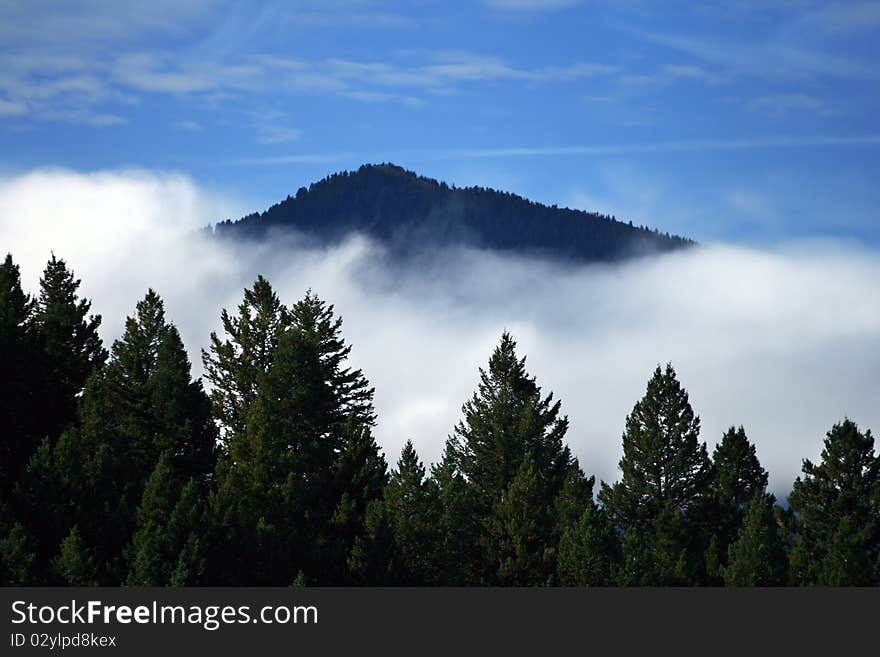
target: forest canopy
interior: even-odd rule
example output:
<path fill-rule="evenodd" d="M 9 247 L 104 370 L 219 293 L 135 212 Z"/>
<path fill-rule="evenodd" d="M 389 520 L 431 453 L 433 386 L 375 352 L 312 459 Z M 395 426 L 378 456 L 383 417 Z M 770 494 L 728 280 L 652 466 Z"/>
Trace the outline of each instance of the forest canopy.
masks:
<path fill-rule="evenodd" d="M 196 379 L 180 334 L 154 290 L 135 303 L 121 335 L 107 349 L 99 336 L 101 318 L 79 294 L 80 282 L 65 261 L 52 256 L 33 295 L 22 288 L 20 270 L 8 254 L 0 270 L 0 585 L 107 585 L 162 586 L 210 585 L 811 586 L 877 585 L 880 581 L 880 463 L 871 433 L 845 417 L 826 433 L 819 462 L 806 460 L 784 506 L 767 489 L 768 476 L 744 427 L 730 427 L 710 453 L 697 414 L 672 364 L 657 365 L 625 420 L 617 482 L 596 482 L 565 444 L 569 427 L 562 402 L 538 383 L 509 332 L 501 335 L 436 464 L 424 464 L 410 441 L 390 464 L 372 435 L 377 419 L 368 375 L 355 367 L 334 306 L 309 291 L 299 300 L 281 300 L 268 280 L 259 276 L 236 308 L 220 310 L 222 331 L 211 335 L 202 356 L 206 382 Z"/>

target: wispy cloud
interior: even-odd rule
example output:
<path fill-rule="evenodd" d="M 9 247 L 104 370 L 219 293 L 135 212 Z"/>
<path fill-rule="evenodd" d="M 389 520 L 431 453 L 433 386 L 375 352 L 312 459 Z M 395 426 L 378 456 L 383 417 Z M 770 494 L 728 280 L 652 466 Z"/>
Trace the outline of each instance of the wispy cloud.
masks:
<path fill-rule="evenodd" d="M 174 121 L 171 125 L 176 129 L 193 132 L 198 132 L 203 130 L 204 126 L 200 123 L 196 121 L 190 120 L 180 120 Z"/>
<path fill-rule="evenodd" d="M 134 38 L 146 35 L 164 34 L 177 35 L 184 34 L 193 22 L 203 17 L 222 3 L 218 0 L 155 0 L 133 3 L 102 0 L 30 0 L 26 2 L 13 1 L 0 2 L 0 42 L 9 47 L 22 45 L 47 52 L 68 54 L 85 50 L 93 51 L 97 47 L 128 42 Z"/>
<path fill-rule="evenodd" d="M 839 55 L 832 52 L 813 50 L 807 45 L 774 40 L 759 42 L 733 42 L 723 39 L 714 39 L 650 32 L 636 32 L 645 40 L 694 57 L 705 62 L 720 66 L 726 74 L 745 75 L 771 79 L 813 79 L 825 77 L 849 80 L 859 80 L 876 79 L 880 74 L 874 64 L 852 57 Z"/>
<path fill-rule="evenodd" d="M 0 64 L 8 63 L 5 73 L 0 73 L 0 92 L 5 94 L 2 116 L 20 116 L 26 114 L 18 108 L 34 111 L 35 101 L 52 101 L 83 114 L 111 101 L 118 102 L 135 99 L 141 94 L 159 94 L 182 98 L 214 98 L 223 93 L 227 99 L 271 90 L 274 95 L 309 93 L 330 94 L 363 103 L 396 103 L 411 107 L 423 106 L 431 95 L 454 92 L 464 86 L 483 83 L 504 82 L 533 85 L 546 84 L 564 84 L 593 77 L 612 75 L 618 67 L 600 63 L 585 62 L 529 68 L 516 66 L 500 57 L 463 52 L 425 53 L 423 63 L 402 65 L 393 62 L 334 58 L 310 60 L 264 55 L 243 56 L 230 63 L 204 57 L 173 57 L 150 52 L 128 52 L 106 61 L 84 59 L 69 61 L 59 58 L 0 57 Z M 291 128 L 282 133 L 277 130 L 263 136 L 266 141 L 281 142 L 296 137 Z"/>
<path fill-rule="evenodd" d="M 880 133 L 848 136 L 772 136 L 759 138 L 678 140 L 651 142 L 563 146 L 431 149 L 386 152 L 381 156 L 393 159 L 453 160 L 527 158 L 652 153 L 695 152 L 714 151 L 858 146 L 867 147 L 880 146 Z M 371 157 L 369 153 L 355 151 L 335 153 L 300 153 L 285 155 L 257 156 L 233 158 L 223 161 L 228 165 L 268 166 L 285 164 L 326 163 L 360 160 Z"/>
<path fill-rule="evenodd" d="M 753 138 L 679 140 L 621 144 L 606 144 L 550 147 L 518 147 L 475 149 L 456 149 L 445 151 L 433 151 L 438 156 L 452 158 L 477 158 L 588 155 L 636 153 L 652 153 L 694 151 L 732 150 L 834 146 L 873 146 L 880 145 L 880 133 L 850 136 L 777 136 Z"/>
<path fill-rule="evenodd" d="M 572 7 L 581 4 L 583 0 L 483 0 L 483 4 L 493 8 L 512 11 L 534 11 L 555 10 Z"/>
<path fill-rule="evenodd" d="M 725 197 L 725 200 L 736 212 L 751 216 L 766 217 L 772 213 L 767 198 L 754 192 L 742 190 L 736 190 L 728 193 Z"/>
<path fill-rule="evenodd" d="M 795 29 L 810 33 L 811 35 L 820 34 L 831 36 L 849 36 L 869 33 L 880 26 L 880 2 L 845 1 L 820 3 L 818 7 L 808 12 L 797 22 Z"/>
<path fill-rule="evenodd" d="M 328 164 L 363 159 L 363 154 L 354 152 L 339 152 L 337 153 L 297 153 L 273 156 L 258 156 L 227 159 L 223 163 L 227 165 L 240 166 L 268 166 L 294 164 Z"/>
<path fill-rule="evenodd" d="M 775 117 L 782 117 L 793 111 L 806 111 L 821 116 L 830 116 L 835 113 L 824 100 L 808 94 L 798 93 L 792 93 L 758 97 L 747 102 L 748 109 L 766 114 Z"/>

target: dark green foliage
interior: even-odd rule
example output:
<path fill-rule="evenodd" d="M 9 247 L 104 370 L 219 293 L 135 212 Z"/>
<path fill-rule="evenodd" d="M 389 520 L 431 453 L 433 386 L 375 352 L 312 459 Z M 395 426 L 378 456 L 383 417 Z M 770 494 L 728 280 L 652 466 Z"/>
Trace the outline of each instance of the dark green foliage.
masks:
<path fill-rule="evenodd" d="M 492 562 L 498 564 L 497 581 L 500 585 L 537 586 L 548 584 L 555 568 L 553 543 L 549 540 L 551 520 L 536 466 L 528 454 L 522 462 L 516 475 L 497 504 L 489 525 L 492 540 L 489 545 L 489 555 Z"/>
<path fill-rule="evenodd" d="M 147 480 L 162 454 L 167 454 L 169 467 L 180 485 L 192 478 L 207 487 L 216 452 L 216 429 L 210 417 L 210 403 L 199 382 L 190 380 L 190 365 L 176 328 L 165 321 L 162 300 L 151 290 L 137 306 L 136 316 L 128 318 L 124 335 L 114 343 L 108 364 L 90 376 L 80 402 L 76 424 L 62 434 L 54 448 L 46 443 L 35 453 L 22 486 L 22 501 L 33 509 L 49 507 L 50 517 L 37 523 L 41 560 L 48 559 L 47 547 L 65 535 L 64 569 L 55 571 L 73 577 L 73 547 L 76 540 L 88 546 L 81 561 L 93 564 L 88 577 L 104 584 L 118 583 L 125 579 L 128 569 L 122 549 L 130 542 L 136 526 L 135 518 Z M 74 537 L 67 533 L 74 522 L 77 530 Z"/>
<path fill-rule="evenodd" d="M 712 459 L 711 500 L 704 520 L 706 533 L 712 536 L 707 553 L 707 577 L 709 583 L 718 584 L 723 582 L 721 570 L 727 562 L 728 549 L 737 538 L 742 528 L 747 506 L 757 495 L 768 502 L 771 510 L 773 505 L 766 491 L 768 476 L 758 460 L 754 445 L 750 443 L 743 428 L 730 427 L 714 450 Z"/>
<path fill-rule="evenodd" d="M 363 532 L 355 537 L 354 545 L 347 560 L 348 569 L 351 574 L 350 580 L 352 584 L 373 586 L 384 585 L 394 582 L 394 574 L 396 561 L 394 535 L 384 503 L 381 499 L 372 499 L 366 508 Z"/>
<path fill-rule="evenodd" d="M 202 351 L 206 377 L 212 387 L 213 414 L 226 437 L 244 434 L 247 412 L 257 395 L 259 378 L 269 373 L 279 337 L 290 324 L 289 312 L 281 303 L 268 281 L 260 275 L 251 289 L 246 289 L 236 317 L 232 317 L 224 308 L 220 316 L 226 336 L 223 341 L 212 331 L 210 351 Z"/>
<path fill-rule="evenodd" d="M 464 479 L 475 500 L 484 552 L 483 563 L 477 567 L 487 583 L 515 578 L 511 570 L 526 557 L 525 534 L 536 532 L 527 541 L 551 544 L 553 524 L 551 507 L 562 486 L 572 460 L 568 448 L 563 441 L 568 425 L 567 417 L 559 417 L 560 401 L 554 401 L 552 393 L 544 397 L 533 376 L 529 376 L 525 369 L 525 359 L 516 355 L 516 343 L 506 331 L 490 358 L 488 370 L 480 369 L 480 383 L 472 398 L 462 406 L 463 419 L 456 427 L 447 448 L 456 470 Z M 515 512 L 509 501 L 510 493 L 515 493 L 517 499 L 541 500 L 537 508 L 528 509 L 534 517 L 513 519 L 510 515 Z M 538 560 L 543 564 L 542 582 L 552 577 L 554 559 L 549 555 Z M 517 529 L 524 534 L 518 540 L 509 535 L 513 522 L 530 524 Z M 531 472 L 522 469 L 525 462 L 531 463 Z M 518 481 L 512 492 L 510 487 L 518 476 Z M 500 514 L 509 516 L 502 520 L 494 516 Z M 514 558 L 511 554 L 512 549 L 520 554 Z"/>
<path fill-rule="evenodd" d="M 766 496 L 762 491 L 758 491 L 746 507 L 741 529 L 737 538 L 729 547 L 728 565 L 721 567 L 725 583 L 729 586 L 778 586 L 786 583 L 787 571 L 786 556 L 782 536 L 774 513 L 772 496 Z"/>
<path fill-rule="evenodd" d="M 519 586 L 698 585 L 875 585 L 880 583 L 880 464 L 871 435 L 847 420 L 828 431 L 819 465 L 806 461 L 784 510 L 767 491 L 768 477 L 742 427 L 725 432 L 710 461 L 699 437 L 700 424 L 671 366 L 657 368 L 625 424 L 620 480 L 593 498 L 594 478 L 586 476 L 563 442 L 569 425 L 552 395 L 544 396 L 505 332 L 430 476 L 409 441 L 391 474 L 374 436 L 373 392 L 362 372 L 348 365 L 351 352 L 332 307 L 310 293 L 288 310 L 265 279 L 257 278 L 234 318 L 223 312 L 224 338 L 215 335 L 203 359 L 213 387 L 210 400 L 192 374 L 178 330 L 165 319 L 163 301 L 150 290 L 106 359 L 88 303 L 76 297 L 80 281 L 54 256 L 45 269 L 36 303 L 21 288 L 19 270 L 8 256 L 0 270 L 0 585 L 145 586 L 232 585 L 515 585 Z"/>
<path fill-rule="evenodd" d="M 88 377 L 105 363 L 107 353 L 98 334 L 101 319 L 100 315 L 90 316 L 91 301 L 78 298 L 77 292 L 81 281 L 68 269 L 64 260 L 58 260 L 53 253 L 40 280 L 40 293 L 36 303 L 33 321 L 36 337 L 43 361 L 40 370 L 42 380 L 39 436 L 56 440 L 62 430 L 72 423 L 75 417 L 77 395 L 81 393 Z"/>
<path fill-rule="evenodd" d="M 618 539 L 604 510 L 596 505 L 593 499 L 594 477 L 586 478 L 576 461 L 572 465 L 555 505 L 558 544 L 556 560 L 556 584 L 563 586 L 608 586 L 612 584 L 618 567 L 619 555 Z"/>
<path fill-rule="evenodd" d="M 402 451 L 395 470 L 391 474 L 385 490 L 385 504 L 393 534 L 398 557 L 394 583 L 409 585 L 439 584 L 443 581 L 438 562 L 437 547 L 441 537 L 438 525 L 441 515 L 436 482 L 426 478 L 426 471 L 415 450 L 411 441 L 407 441 Z"/>
<path fill-rule="evenodd" d="M 341 318 L 334 317 L 333 308 L 310 293 L 288 310 L 278 300 L 267 281 L 261 278 L 246 295 L 236 323 L 223 314 L 228 339 L 212 338 L 212 353 L 205 355 L 206 366 L 218 391 L 213 396 L 215 411 L 223 424 L 226 454 L 217 467 L 218 488 L 212 503 L 212 515 L 221 539 L 214 561 L 225 565 L 214 577 L 233 584 L 293 581 L 299 572 L 314 583 L 345 583 L 349 577 L 347 562 L 357 534 L 363 531 L 369 501 L 382 498 L 388 469 L 369 430 L 375 419 L 372 407 L 373 393 L 361 371 L 345 366 L 351 349 L 340 336 Z M 247 575 L 237 569 L 247 563 Z"/>
<path fill-rule="evenodd" d="M 448 442 L 441 461 L 433 466 L 430 484 L 438 496 L 437 502 L 439 518 L 437 525 L 439 538 L 436 546 L 434 562 L 438 568 L 440 582 L 446 585 L 454 586 L 483 584 L 487 581 L 484 551 L 483 533 L 484 529 L 478 499 L 456 464 L 456 459 Z"/>
<path fill-rule="evenodd" d="M 39 576 L 36 566 L 36 556 L 32 538 L 25 527 L 20 523 L 14 521 L 7 506 L 0 499 L 0 586 L 26 586 L 40 583 Z"/>
<path fill-rule="evenodd" d="M 77 526 L 74 526 L 61 544 L 58 556 L 53 560 L 53 567 L 58 578 L 67 586 L 95 586 L 98 582 L 97 570 L 94 559 L 89 549 L 82 539 Z"/>
<path fill-rule="evenodd" d="M 623 441 L 624 455 L 619 464 L 622 474 L 621 480 L 612 486 L 603 483 L 600 498 L 617 530 L 624 536 L 625 582 L 653 585 L 698 583 L 703 578 L 705 546 L 699 531 L 699 521 L 708 503 L 711 469 L 705 444 L 699 441 L 700 422 L 690 406 L 687 393 L 678 382 L 674 369 L 669 363 L 664 370 L 658 366 L 648 384 L 646 393 L 627 418 Z M 631 574 L 641 572 L 646 573 L 644 582 L 632 581 Z M 642 557 L 649 558 L 649 563 L 641 564 Z"/>
<path fill-rule="evenodd" d="M 862 433 L 854 422 L 848 419 L 830 429 L 825 439 L 821 462 L 817 465 L 806 459 L 803 464 L 803 476 L 796 479 L 788 502 L 795 515 L 796 536 L 790 559 L 792 583 L 803 585 L 849 586 L 877 584 L 880 580 L 878 561 L 880 554 L 880 458 L 874 453 L 874 441 L 870 431 Z"/>
<path fill-rule="evenodd" d="M 39 359 L 31 324 L 34 307 L 33 300 L 22 289 L 19 267 L 13 262 L 11 255 L 7 255 L 0 268 L 0 401 L 0 496 L 7 496 L 11 491 L 15 481 L 19 478 L 31 454 L 41 438 L 34 425 L 38 413 L 35 403 L 40 377 L 33 364 Z"/>
<path fill-rule="evenodd" d="M 610 261 L 648 251 L 666 251 L 691 245 L 689 240 L 626 224 L 608 216 L 542 205 L 511 194 L 483 188 L 454 188 L 390 164 L 361 166 L 356 172 L 334 174 L 261 213 L 247 216 L 236 222 L 222 222 L 214 228 L 216 235 L 240 238 L 261 237 L 280 229 L 293 229 L 328 242 L 355 231 L 385 243 L 395 255 L 418 254 L 421 250 L 449 244 L 468 244 L 490 249 L 533 252 L 581 261 Z"/>
<path fill-rule="evenodd" d="M 182 486 L 173 469 L 169 455 L 162 455 L 146 484 L 141 502 L 137 510 L 137 527 L 128 550 L 130 569 L 125 583 L 130 586 L 156 586 L 197 584 L 204 570 L 204 559 L 200 552 L 200 532 L 204 526 L 203 507 L 200 487 L 194 479 Z"/>
<path fill-rule="evenodd" d="M 377 515 L 379 511 L 374 508 L 372 520 L 368 513 L 371 504 L 381 501 L 388 481 L 387 464 L 367 425 L 360 424 L 353 415 L 346 428 L 342 449 L 337 461 L 335 474 L 339 500 L 331 520 L 332 532 L 325 540 L 332 543 L 311 558 L 312 570 L 325 573 L 323 578 L 328 583 L 347 583 L 350 574 L 343 571 L 334 572 L 342 562 L 339 557 L 347 561 L 358 543 L 358 539 L 367 530 L 382 533 L 373 537 L 375 549 L 381 546 L 387 532 L 388 519 L 383 507 L 381 518 Z M 362 570 L 354 573 L 355 579 L 367 577 Z M 333 547 L 336 551 L 337 557 L 328 556 L 333 554 Z M 317 505 L 316 501 L 311 501 L 311 505 Z"/>

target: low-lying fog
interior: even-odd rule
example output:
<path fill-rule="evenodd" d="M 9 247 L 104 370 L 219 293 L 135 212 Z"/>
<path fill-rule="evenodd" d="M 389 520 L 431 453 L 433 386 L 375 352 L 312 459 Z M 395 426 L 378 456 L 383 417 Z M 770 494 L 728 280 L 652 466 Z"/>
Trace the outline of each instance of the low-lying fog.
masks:
<path fill-rule="evenodd" d="M 851 244 L 820 242 L 791 244 L 764 250 L 720 244 L 608 266 L 566 266 L 467 249 L 439 251 L 407 265 L 390 265 L 380 248 L 357 235 L 327 250 L 303 245 L 292 236 L 278 236 L 267 244 L 221 245 L 198 236 L 192 229 L 253 210 L 198 186 L 182 175 L 135 171 L 82 174 L 50 169 L 0 180 L 0 251 L 12 253 L 31 292 L 51 251 L 68 262 L 83 281 L 81 292 L 94 300 L 93 309 L 104 316 L 103 335 L 108 344 L 120 334 L 125 316 L 151 285 L 164 297 L 168 316 L 180 327 L 197 375 L 201 370 L 200 349 L 218 327 L 221 307 L 234 308 L 258 272 L 268 277 L 285 303 L 294 303 L 309 287 L 331 303 L 344 318 L 344 336 L 353 345 L 352 360 L 376 386 L 377 436 L 393 464 L 404 441 L 411 437 L 426 462 L 438 459 L 444 443 L 503 329 L 511 330 L 540 385 L 560 397 L 572 423 L 567 439 L 585 470 L 604 480 L 616 479 L 623 423 L 656 364 L 672 361 L 702 420 L 703 436 L 711 448 L 730 424 L 744 425 L 771 477 L 771 488 L 784 497 L 804 458 L 817 458 L 825 431 L 847 415 L 866 428 L 880 428 L 880 253 Z"/>

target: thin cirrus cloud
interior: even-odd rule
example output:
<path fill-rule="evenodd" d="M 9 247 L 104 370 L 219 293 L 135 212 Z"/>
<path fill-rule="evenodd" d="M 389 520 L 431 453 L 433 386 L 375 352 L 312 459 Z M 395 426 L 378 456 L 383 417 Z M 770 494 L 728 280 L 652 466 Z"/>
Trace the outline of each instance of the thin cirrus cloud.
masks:
<path fill-rule="evenodd" d="M 220 307 L 234 308 L 258 272 L 266 275 L 289 304 L 311 289 L 337 306 L 354 365 L 362 368 L 376 387 L 377 438 L 392 461 L 406 439 L 413 439 L 423 459 L 437 460 L 445 440 L 502 330 L 512 331 L 540 384 L 561 398 L 572 425 L 567 439 L 586 470 L 605 480 L 616 479 L 623 423 L 656 364 L 672 361 L 703 423 L 703 439 L 713 446 L 728 426 L 743 423 L 771 477 L 771 488 L 784 497 L 804 458 L 816 458 L 825 431 L 846 415 L 875 430 L 879 426 L 880 360 L 880 253 L 834 242 L 788 244 L 770 250 L 715 245 L 614 265 L 577 267 L 471 249 L 453 249 L 424 257 L 413 266 L 390 267 L 379 246 L 355 235 L 329 248 L 310 247 L 291 235 L 275 235 L 271 243 L 212 243 L 193 230 L 217 219 L 239 216 L 254 208 L 201 187 L 183 175 L 141 171 L 113 171 L 85 174 L 62 170 L 43 170 L 0 180 L 0 240 L 21 265 L 25 282 L 32 290 L 51 251 L 66 259 L 83 281 L 82 291 L 104 317 L 103 334 L 108 342 L 120 334 L 124 318 L 150 285 L 165 297 L 168 315 L 180 328 L 196 370 L 210 331 L 218 329 Z"/>
<path fill-rule="evenodd" d="M 109 103 L 134 104 L 140 94 L 157 94 L 183 98 L 196 98 L 218 93 L 237 95 L 259 94 L 272 90 L 273 94 L 325 93 L 364 103 L 396 102 L 404 106 L 419 107 L 426 103 L 425 94 L 448 93 L 462 86 L 491 82 L 509 82 L 525 84 L 561 84 L 614 73 L 619 69 L 606 64 L 587 62 L 532 68 L 514 66 L 502 58 L 470 53 L 432 53 L 424 64 L 402 66 L 387 62 L 336 58 L 310 60 L 258 55 L 244 57 L 231 64 L 204 58 L 179 59 L 148 52 L 123 53 L 109 62 L 84 60 L 69 62 L 59 59 L 0 56 L 0 64 L 6 64 L 6 74 L 0 74 L 0 91 L 6 95 L 0 110 L 5 116 L 23 116 L 30 110 L 36 119 L 57 120 L 62 114 L 46 110 L 62 105 L 80 114 L 108 115 L 101 107 Z"/>
<path fill-rule="evenodd" d="M 873 63 L 852 57 L 814 49 L 808 44 L 777 39 L 754 42 L 737 42 L 721 39 L 710 39 L 655 32 L 634 30 L 633 32 L 646 41 L 684 54 L 719 67 L 730 74 L 751 76 L 769 79 L 810 80 L 825 78 L 849 80 L 873 80 L 879 75 Z"/>
<path fill-rule="evenodd" d="M 483 0 L 483 4 L 495 9 L 515 11 L 534 11 L 555 10 L 573 7 L 582 3 L 582 0 Z"/>
<path fill-rule="evenodd" d="M 788 135 L 747 138 L 707 139 L 564 146 L 544 146 L 442 149 L 401 151 L 387 154 L 394 158 L 415 157 L 428 160 L 450 160 L 547 157 L 676 152 L 704 152 L 734 150 L 804 148 L 815 147 L 874 146 L 880 144 L 880 134 L 865 134 L 861 135 L 826 135 L 800 136 Z M 332 153 L 300 153 L 281 155 L 231 158 L 223 162 L 229 165 L 271 165 L 316 162 L 335 162 L 366 157 L 366 153 L 350 152 Z"/>

